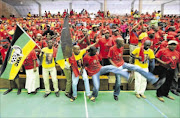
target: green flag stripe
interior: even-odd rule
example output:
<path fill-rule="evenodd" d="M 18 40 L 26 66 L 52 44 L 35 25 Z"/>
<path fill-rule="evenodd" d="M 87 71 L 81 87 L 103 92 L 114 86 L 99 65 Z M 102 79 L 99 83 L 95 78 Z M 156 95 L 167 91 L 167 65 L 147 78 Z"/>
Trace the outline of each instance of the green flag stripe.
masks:
<path fill-rule="evenodd" d="M 2 73 L 1 78 L 9 78 L 10 73 L 12 66 L 12 64 L 9 64 L 7 61 L 7 65 L 4 72 Z"/>
<path fill-rule="evenodd" d="M 28 43 L 30 39 L 24 32 L 17 40 L 14 45 L 18 45 L 21 49 L 25 47 L 23 46 L 26 46 L 27 42 Z M 7 65 L 4 72 L 2 73 L 1 77 L 4 78 L 9 78 L 10 72 L 11 72 L 12 64 L 9 63 L 9 60 L 7 61 Z M 11 59 L 11 56 L 10 57 L 9 59 Z M 12 55 L 12 51 L 11 54 L 10 55 Z"/>
<path fill-rule="evenodd" d="M 29 42 L 30 39 L 24 32 L 17 40 L 14 45 L 18 45 L 21 49 Z"/>
<path fill-rule="evenodd" d="M 56 60 L 58 60 L 56 61 L 64 59 L 63 53 L 62 50 L 61 44 L 59 44 L 57 54 Z"/>

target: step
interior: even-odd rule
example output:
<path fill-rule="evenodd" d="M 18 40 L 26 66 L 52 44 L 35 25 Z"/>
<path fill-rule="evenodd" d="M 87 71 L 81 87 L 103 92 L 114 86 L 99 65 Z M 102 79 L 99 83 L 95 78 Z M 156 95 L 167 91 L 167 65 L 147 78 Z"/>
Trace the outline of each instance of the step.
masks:
<path fill-rule="evenodd" d="M 108 90 L 108 77 L 106 76 L 100 76 L 100 90 Z M 61 90 L 65 90 L 66 82 L 66 77 L 64 76 L 58 75 L 57 77 L 58 81 L 58 85 L 60 89 Z M 3 79 L 0 78 L 0 88 L 7 88 L 5 89 L 9 88 L 9 80 Z M 20 80 L 20 86 L 23 88 L 25 88 L 26 75 L 24 74 L 19 74 Z M 85 90 L 84 86 L 84 82 L 81 76 L 80 77 L 78 85 L 78 90 Z M 44 83 L 42 77 L 42 75 L 40 75 L 40 88 L 43 89 L 44 89 Z M 93 86 L 92 77 L 89 77 L 90 88 L 92 91 Z M 50 85 L 52 91 L 53 89 L 51 76 L 49 80 L 50 81 Z M 15 84 L 13 87 L 14 88 L 16 88 Z"/>

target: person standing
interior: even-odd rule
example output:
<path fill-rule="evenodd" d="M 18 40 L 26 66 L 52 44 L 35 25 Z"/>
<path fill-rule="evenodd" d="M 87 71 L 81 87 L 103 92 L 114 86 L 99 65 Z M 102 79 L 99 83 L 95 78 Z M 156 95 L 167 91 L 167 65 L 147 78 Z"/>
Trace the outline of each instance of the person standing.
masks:
<path fill-rule="evenodd" d="M 13 85 L 15 85 L 16 84 L 18 89 L 17 94 L 17 95 L 21 94 L 21 90 L 22 86 L 20 85 L 20 81 L 19 74 L 17 74 L 15 78 L 13 79 L 15 80 L 9 80 L 9 85 L 8 90 L 7 90 L 2 94 L 5 95 L 12 91 L 13 89 Z M 8 46 L 9 42 L 7 42 L 2 45 L 2 49 L 0 50 L 2 57 L 2 64 L 5 60 L 5 59 L 9 46 L 9 44 Z"/>
<path fill-rule="evenodd" d="M 148 61 L 152 62 L 155 57 L 153 50 L 150 49 L 151 43 L 151 41 L 150 40 L 146 40 L 144 43 L 144 45 L 140 47 L 135 49 L 131 54 L 131 56 L 135 59 L 135 63 L 134 64 L 142 68 L 144 71 L 149 72 L 148 65 Z M 146 98 L 146 95 L 145 97 L 144 93 L 146 89 L 147 84 L 147 80 L 138 72 L 133 73 L 135 74 L 135 87 L 136 97 L 138 98 L 143 97 L 141 98 Z"/>
<path fill-rule="evenodd" d="M 39 67 L 37 60 L 37 58 L 35 50 L 32 50 L 28 56 L 26 58 L 23 64 L 25 68 L 26 76 L 26 81 L 25 88 L 27 89 L 28 93 L 28 94 L 32 93 L 36 94 L 37 92 L 37 90 L 40 86 L 39 72 L 38 65 Z"/>
<path fill-rule="evenodd" d="M 173 97 L 169 95 L 169 92 L 172 81 L 174 78 L 175 74 L 175 70 L 178 64 L 180 68 L 180 57 L 179 52 L 175 50 L 178 43 L 174 40 L 170 40 L 168 43 L 168 47 L 166 48 L 164 48 L 158 51 L 155 56 L 156 56 L 156 60 L 160 63 L 160 65 L 157 71 L 159 72 L 158 74 L 160 79 L 165 79 L 165 81 L 163 85 L 158 89 L 157 88 L 157 92 L 156 94 L 158 98 L 161 102 L 164 102 L 163 96 L 164 96 L 170 99 L 174 100 L 174 98 Z"/>
<path fill-rule="evenodd" d="M 48 96 L 51 92 L 49 82 L 49 72 L 52 78 L 53 86 L 55 93 L 56 97 L 59 97 L 59 91 L 58 84 L 57 75 L 57 71 L 55 67 L 56 50 L 53 46 L 53 41 L 51 40 L 48 41 L 48 46 L 42 49 L 40 56 L 41 56 L 42 63 L 42 67 L 43 77 L 45 88 L 45 94 L 44 96 L 45 98 L 48 97 Z"/>

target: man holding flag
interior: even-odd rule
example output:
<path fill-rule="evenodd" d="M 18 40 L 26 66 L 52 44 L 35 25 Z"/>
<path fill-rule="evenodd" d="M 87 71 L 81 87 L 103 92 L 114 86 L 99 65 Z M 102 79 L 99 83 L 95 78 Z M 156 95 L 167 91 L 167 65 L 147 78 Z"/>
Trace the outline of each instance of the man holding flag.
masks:
<path fill-rule="evenodd" d="M 68 14 L 66 14 L 66 16 L 64 20 L 64 23 L 63 28 L 61 34 L 62 34 L 61 37 L 60 42 L 58 48 L 56 60 L 56 62 L 60 65 L 61 69 L 63 69 L 64 72 L 67 80 L 66 85 L 65 95 L 70 98 L 71 98 L 71 86 L 72 82 L 71 73 L 69 61 L 69 57 L 73 56 L 72 55 L 72 42 L 70 32 L 69 25 Z"/>
<path fill-rule="evenodd" d="M 15 80 L 13 79 L 17 78 L 17 74 L 19 71 L 24 61 L 31 51 L 32 51 L 36 44 L 28 35 L 21 27 L 17 24 L 16 30 L 14 34 L 13 39 L 11 43 L 11 47 L 9 48 L 7 52 L 6 57 L 0 71 L 0 78 L 11 80 Z M 5 93 L 4 91 L 4 95 L 12 91 L 12 90 L 11 86 Z M 18 88 L 18 93 L 19 95 L 21 91 L 19 87 Z"/>

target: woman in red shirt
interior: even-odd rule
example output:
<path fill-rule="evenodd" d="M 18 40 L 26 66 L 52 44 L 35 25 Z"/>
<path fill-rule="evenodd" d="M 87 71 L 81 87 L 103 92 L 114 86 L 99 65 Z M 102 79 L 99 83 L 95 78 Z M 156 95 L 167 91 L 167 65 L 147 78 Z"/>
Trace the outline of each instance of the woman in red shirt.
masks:
<path fill-rule="evenodd" d="M 40 86 L 39 73 L 38 66 L 39 66 L 37 62 L 37 58 L 36 53 L 34 50 L 32 50 L 25 60 L 23 64 L 25 68 L 26 74 L 26 81 L 25 88 L 27 89 L 28 93 L 28 94 L 32 93 L 36 94 L 37 92 L 37 90 Z"/>

